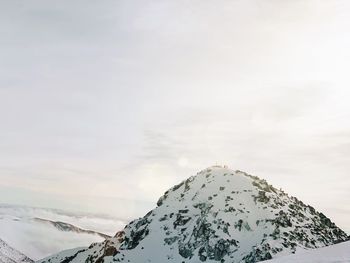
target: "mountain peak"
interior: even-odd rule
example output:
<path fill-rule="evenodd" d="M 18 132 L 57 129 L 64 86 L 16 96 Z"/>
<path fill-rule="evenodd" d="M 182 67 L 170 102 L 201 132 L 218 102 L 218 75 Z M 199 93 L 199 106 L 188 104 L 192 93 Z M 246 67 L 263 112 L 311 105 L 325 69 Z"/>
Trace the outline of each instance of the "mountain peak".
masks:
<path fill-rule="evenodd" d="M 347 239 L 347 235 L 325 216 L 313 208 L 277 189 L 270 185 L 264 180 L 240 171 L 236 171 L 220 166 L 213 166 L 201 171 L 169 189 L 157 202 L 157 207 L 149 212 L 144 217 L 131 222 L 113 238 L 99 244 L 94 244 L 86 249 L 71 252 L 69 257 L 64 253 L 43 260 L 43 262 L 80 262 L 86 260 L 93 262 L 100 262 L 103 258 L 105 262 L 200 262 L 255 262 L 268 259 L 285 254 L 294 253 L 298 250 L 316 248 L 338 243 Z"/>

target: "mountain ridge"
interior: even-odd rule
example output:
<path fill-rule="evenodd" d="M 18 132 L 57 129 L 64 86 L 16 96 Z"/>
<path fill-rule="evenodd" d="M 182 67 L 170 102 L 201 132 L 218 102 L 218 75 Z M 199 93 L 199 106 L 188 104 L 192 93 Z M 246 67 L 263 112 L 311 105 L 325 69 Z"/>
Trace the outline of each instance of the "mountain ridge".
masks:
<path fill-rule="evenodd" d="M 299 250 L 316 248 L 334 244 L 347 240 L 348 236 L 323 214 L 318 212 L 312 207 L 278 189 L 267 183 L 267 181 L 240 171 L 236 171 L 220 166 L 214 166 L 203 170 L 174 186 L 167 191 L 159 198 L 156 208 L 152 210 L 143 217 L 130 222 L 123 230 L 117 233 L 115 237 L 108 239 L 101 243 L 96 243 L 87 248 L 66 251 L 40 261 L 41 263 L 48 262 L 126 262 L 192 262 L 255 262 L 293 253 Z"/>
<path fill-rule="evenodd" d="M 69 232 L 69 231 L 77 233 L 81 233 L 97 235 L 105 239 L 108 238 L 112 237 L 108 235 L 100 232 L 86 229 L 81 228 L 72 224 L 60 221 L 56 221 L 47 219 L 39 218 L 35 217 L 34 220 L 38 222 L 45 223 L 51 225 L 57 229 L 61 231 Z"/>

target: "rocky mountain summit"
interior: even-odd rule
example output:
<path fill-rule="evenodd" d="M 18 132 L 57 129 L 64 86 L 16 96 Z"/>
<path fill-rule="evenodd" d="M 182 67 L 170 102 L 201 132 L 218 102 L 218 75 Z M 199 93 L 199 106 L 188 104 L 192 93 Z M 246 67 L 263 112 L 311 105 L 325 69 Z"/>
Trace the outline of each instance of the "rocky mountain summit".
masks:
<path fill-rule="evenodd" d="M 22 253 L 13 248 L 5 242 L 4 241 L 0 239 L 0 263 L 33 263 L 34 261 L 29 258 Z"/>
<path fill-rule="evenodd" d="M 224 167 L 215 166 L 204 170 L 166 191 L 157 203 L 157 207 L 143 217 L 131 222 L 121 231 L 112 238 L 107 239 L 101 243 L 95 243 L 87 248 L 81 248 L 65 251 L 39 261 L 43 263 L 94 262 L 98 263 L 127 262 L 135 263 L 148 262 L 157 263 L 172 262 L 176 263 L 213 262 L 256 262 L 273 258 L 279 256 L 294 253 L 298 250 L 318 248 L 348 240 L 347 234 L 340 229 L 328 218 L 324 214 L 317 212 L 314 208 L 270 185 L 266 181 L 240 171 L 234 171 Z"/>

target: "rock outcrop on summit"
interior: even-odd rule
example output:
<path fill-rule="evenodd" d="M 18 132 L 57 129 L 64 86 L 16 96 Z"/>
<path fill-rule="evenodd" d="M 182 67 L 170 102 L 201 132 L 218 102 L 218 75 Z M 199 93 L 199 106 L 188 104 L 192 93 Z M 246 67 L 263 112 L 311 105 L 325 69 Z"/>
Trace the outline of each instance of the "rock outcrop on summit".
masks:
<path fill-rule="evenodd" d="M 324 214 L 317 212 L 314 208 L 270 185 L 266 181 L 239 171 L 235 171 L 225 168 L 216 166 L 204 170 L 166 191 L 157 203 L 157 207 L 149 212 L 144 217 L 131 222 L 113 238 L 109 238 L 101 243 L 96 243 L 87 248 L 81 248 L 65 251 L 44 259 L 39 263 L 68 263 L 95 262 L 99 263 L 126 262 L 139 263 L 143 262 L 160 263 L 171 262 L 175 263 L 214 262 L 256 262 L 294 253 L 299 250 L 318 248 L 338 243 L 348 239 L 347 234 L 340 229 L 328 218 Z"/>

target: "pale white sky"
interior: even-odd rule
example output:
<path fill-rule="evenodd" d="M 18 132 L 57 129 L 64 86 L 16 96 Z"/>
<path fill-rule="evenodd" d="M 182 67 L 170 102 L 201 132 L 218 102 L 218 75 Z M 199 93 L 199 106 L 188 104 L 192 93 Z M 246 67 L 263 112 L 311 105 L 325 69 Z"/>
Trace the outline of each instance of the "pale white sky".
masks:
<path fill-rule="evenodd" d="M 224 164 L 264 178 L 276 186 L 321 210 L 343 228 L 350 231 L 350 107 L 349 103 L 350 93 L 350 2 L 325 0 L 164 0 L 136 1 L 132 0 L 88 1 L 39 1 L 0 0 L 0 202 L 108 213 L 122 217 L 141 216 L 155 205 L 156 200 L 167 188 L 202 169 L 215 163 Z"/>

